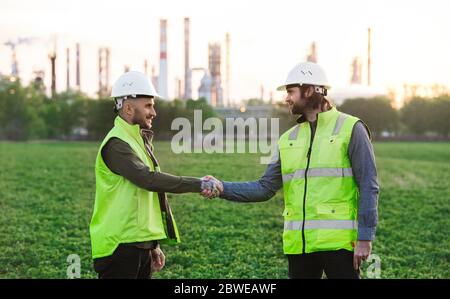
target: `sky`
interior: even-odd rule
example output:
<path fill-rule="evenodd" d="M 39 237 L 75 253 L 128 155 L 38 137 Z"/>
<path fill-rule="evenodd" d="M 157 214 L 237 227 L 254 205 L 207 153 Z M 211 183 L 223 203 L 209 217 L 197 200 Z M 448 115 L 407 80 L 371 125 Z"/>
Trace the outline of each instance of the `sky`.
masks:
<path fill-rule="evenodd" d="M 105 46 L 111 48 L 111 84 L 122 73 L 126 64 L 133 70 L 143 71 L 145 58 L 159 71 L 159 19 L 168 19 L 168 74 L 169 96 L 175 96 L 175 78 L 184 78 L 184 50 L 183 19 L 188 16 L 191 21 L 191 48 L 190 63 L 192 67 L 207 67 L 208 59 L 207 54 L 209 42 L 220 42 L 222 46 L 222 61 L 225 62 L 225 35 L 228 31 L 231 37 L 230 56 L 230 97 L 235 101 L 260 96 L 260 85 L 264 86 L 266 100 L 285 79 L 290 69 L 297 63 L 305 60 L 312 41 L 317 43 L 318 62 L 326 71 L 333 89 L 349 85 L 351 61 L 354 56 L 360 56 L 363 62 L 363 80 L 366 80 L 365 71 L 367 56 L 367 28 L 372 27 L 372 85 L 382 88 L 396 88 L 404 83 L 419 84 L 442 84 L 450 86 L 450 2 L 445 0 L 394 0 L 345 0 L 341 1 L 323 0 L 308 1 L 298 0 L 257 1 L 251 0 L 180 0 L 148 1 L 130 0 L 125 1 L 101 0 L 0 0 L 0 74 L 10 74 L 11 50 L 3 42 L 20 37 L 35 37 L 34 43 L 17 46 L 17 54 L 20 76 L 26 84 L 32 77 L 33 70 L 45 69 L 45 84 L 50 87 L 50 64 L 47 52 L 53 48 L 53 39 L 57 39 L 57 90 L 64 91 L 66 86 L 66 47 L 71 49 L 71 86 L 75 84 L 75 43 L 79 42 L 81 46 L 81 89 L 93 96 L 98 88 L 98 48 Z M 195 96 L 201 75 L 197 74 L 193 79 L 193 90 Z M 274 92 L 275 101 L 283 95 Z M 224 80 L 225 66 L 222 62 L 222 75 Z"/>

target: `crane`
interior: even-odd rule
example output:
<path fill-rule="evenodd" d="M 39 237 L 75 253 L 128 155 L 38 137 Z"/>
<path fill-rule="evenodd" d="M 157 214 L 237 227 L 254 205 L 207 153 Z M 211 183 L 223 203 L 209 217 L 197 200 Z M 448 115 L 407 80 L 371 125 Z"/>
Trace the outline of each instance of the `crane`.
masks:
<path fill-rule="evenodd" d="M 35 39 L 35 38 L 28 37 L 26 38 L 19 38 L 16 40 L 11 40 L 11 39 L 4 43 L 4 45 L 10 47 L 12 52 L 11 69 L 11 76 L 17 78 L 19 73 L 16 52 L 16 47 L 21 44 L 28 44 L 32 43 Z"/>

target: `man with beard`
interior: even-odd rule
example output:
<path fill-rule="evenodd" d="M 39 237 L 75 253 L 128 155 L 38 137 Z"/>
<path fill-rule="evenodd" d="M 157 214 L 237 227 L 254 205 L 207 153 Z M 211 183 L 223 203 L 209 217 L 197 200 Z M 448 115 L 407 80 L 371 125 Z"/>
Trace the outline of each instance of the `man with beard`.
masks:
<path fill-rule="evenodd" d="M 255 202 L 268 200 L 281 188 L 283 188 L 285 207 L 283 214 L 284 218 L 283 248 L 288 260 L 290 278 L 321 278 L 324 271 L 328 278 L 360 278 L 360 264 L 370 255 L 377 224 L 378 181 L 376 167 L 369 129 L 362 121 L 355 117 L 339 112 L 325 97 L 330 87 L 323 69 L 315 63 L 307 62 L 298 64 L 291 70 L 284 84 L 277 89 L 287 91 L 286 101 L 292 114 L 300 116 L 297 121 L 297 125 L 287 131 L 280 137 L 277 150 L 261 179 L 257 181 L 240 183 L 230 182 L 221 182 L 211 176 L 206 177 L 218 184 L 221 197 L 231 201 L 244 202 Z M 216 197 L 211 191 L 205 190 L 201 193 L 206 197 Z"/>
<path fill-rule="evenodd" d="M 160 243 L 174 244 L 179 243 L 178 231 L 165 192 L 178 193 L 194 192 L 198 193 L 207 188 L 214 193 L 213 182 L 193 177 L 175 176 L 161 172 L 158 162 L 153 152 L 151 122 L 156 116 L 154 98 L 159 97 L 150 81 L 143 73 L 131 71 L 124 74 L 116 81 L 112 89 L 112 96 L 116 102 L 115 111 L 119 113 L 114 122 L 114 126 L 103 141 L 98 152 L 95 165 L 96 185 L 96 193 L 93 214 L 90 226 L 90 231 L 94 268 L 100 278 L 150 278 L 152 272 L 161 270 L 165 263 L 165 257 L 160 247 Z"/>

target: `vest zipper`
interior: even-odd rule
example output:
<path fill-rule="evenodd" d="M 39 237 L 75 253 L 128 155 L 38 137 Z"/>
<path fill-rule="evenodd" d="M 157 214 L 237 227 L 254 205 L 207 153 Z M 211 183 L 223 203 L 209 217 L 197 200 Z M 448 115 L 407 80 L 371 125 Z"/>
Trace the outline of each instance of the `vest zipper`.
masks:
<path fill-rule="evenodd" d="M 310 141 L 310 145 L 307 154 L 307 165 L 305 171 L 305 183 L 303 201 L 303 212 L 302 233 L 302 253 L 305 254 L 306 241 L 305 240 L 305 230 L 304 232 L 306 213 L 306 204 L 307 184 L 307 175 L 309 167 L 312 148 L 313 139 L 314 137 L 312 128 L 310 123 L 310 127 L 311 133 Z"/>

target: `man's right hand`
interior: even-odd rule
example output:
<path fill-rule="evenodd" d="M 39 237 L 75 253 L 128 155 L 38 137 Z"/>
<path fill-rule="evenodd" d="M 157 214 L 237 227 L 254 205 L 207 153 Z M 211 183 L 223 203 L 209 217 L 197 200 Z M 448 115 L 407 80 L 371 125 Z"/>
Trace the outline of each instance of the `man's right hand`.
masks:
<path fill-rule="evenodd" d="M 219 180 L 212 176 L 208 175 L 203 177 L 202 178 L 201 195 L 206 198 L 214 198 L 222 194 L 223 192 L 223 185 Z"/>

